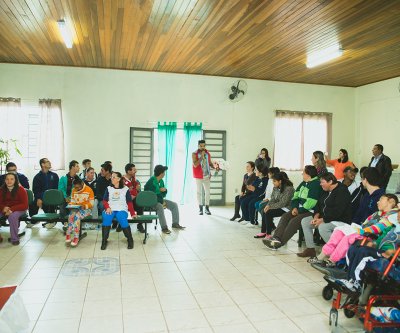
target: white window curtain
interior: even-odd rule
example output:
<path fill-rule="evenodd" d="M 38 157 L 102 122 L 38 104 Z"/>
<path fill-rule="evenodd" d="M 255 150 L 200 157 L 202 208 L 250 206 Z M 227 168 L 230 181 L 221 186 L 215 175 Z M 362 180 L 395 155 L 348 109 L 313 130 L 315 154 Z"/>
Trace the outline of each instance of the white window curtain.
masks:
<path fill-rule="evenodd" d="M 61 104 L 61 100 L 57 99 L 39 99 L 40 115 L 39 142 L 39 158 L 46 157 L 52 162 L 52 169 L 57 170 L 65 169 L 64 144 L 64 137 L 63 122 Z"/>
<path fill-rule="evenodd" d="M 23 160 L 22 156 L 26 153 L 27 133 L 22 130 L 26 128 L 27 120 L 21 109 L 21 100 L 18 98 L 7 97 L 9 98 L 0 98 L 0 139 L 2 142 L 0 143 L 2 148 L 9 151 L 10 155 L 8 160 L 2 160 L 3 165 L 1 167 L 3 173 L 6 162 L 12 161 L 19 164 L 22 169 L 24 166 L 22 162 Z M 21 152 L 20 156 L 17 152 L 17 148 Z"/>
<path fill-rule="evenodd" d="M 330 152 L 331 114 L 327 113 L 315 113 L 284 111 L 276 111 L 275 128 L 274 162 L 274 166 L 287 170 L 300 170 L 306 165 L 311 163 L 311 156 L 314 151 L 319 150 L 323 152 Z"/>

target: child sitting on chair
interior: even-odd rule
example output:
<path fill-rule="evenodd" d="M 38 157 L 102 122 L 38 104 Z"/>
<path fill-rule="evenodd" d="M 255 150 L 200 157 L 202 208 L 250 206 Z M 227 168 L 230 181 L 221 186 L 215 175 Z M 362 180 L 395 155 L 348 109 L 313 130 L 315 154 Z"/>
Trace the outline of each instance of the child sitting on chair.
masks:
<path fill-rule="evenodd" d="M 68 220 L 68 224 L 66 232 L 66 243 L 71 245 L 73 247 L 77 246 L 79 241 L 81 220 L 87 216 L 91 215 L 94 202 L 94 194 L 92 189 L 83 182 L 79 177 L 75 177 L 73 181 L 73 188 L 71 194 L 71 199 L 67 207 L 69 210 Z M 71 233 L 73 233 L 73 239 L 71 242 Z"/>
<path fill-rule="evenodd" d="M 362 236 L 365 232 L 376 234 L 381 234 L 383 230 L 389 226 L 391 227 L 391 224 L 388 220 L 389 216 L 397 213 L 396 205 L 398 204 L 398 199 L 396 195 L 392 194 L 383 194 L 377 204 L 379 210 L 367 218 L 361 227 L 353 224 L 336 227 L 327 243 L 323 246 L 321 254 L 317 257 L 309 258 L 308 263 L 318 263 L 325 267 L 334 267 L 338 261 L 344 258 L 349 248 L 354 242 L 363 238 Z"/>
<path fill-rule="evenodd" d="M 399 222 L 400 218 L 400 211 L 396 214 L 390 215 L 387 220 L 389 225 L 383 231 L 376 241 L 369 240 L 366 244 L 366 246 L 352 245 L 346 255 L 346 260 L 348 267 L 348 274 L 347 279 L 337 279 L 334 281 L 348 288 L 351 291 L 355 292 L 361 290 L 361 273 L 368 264 L 369 262 L 373 262 L 381 258 L 389 259 L 395 252 L 400 242 L 400 226 Z M 371 230 L 366 229 L 365 232 L 370 232 Z"/>

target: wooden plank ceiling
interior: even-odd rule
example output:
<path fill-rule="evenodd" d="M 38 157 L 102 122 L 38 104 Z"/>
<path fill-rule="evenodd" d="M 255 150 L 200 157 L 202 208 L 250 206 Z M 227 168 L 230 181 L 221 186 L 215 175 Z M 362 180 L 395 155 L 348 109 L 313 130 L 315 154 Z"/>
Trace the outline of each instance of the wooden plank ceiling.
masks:
<path fill-rule="evenodd" d="M 0 0 L 0 62 L 90 67 L 210 75 L 357 87 L 400 75 L 400 0 L 70 0 Z M 312 69 L 305 67 L 307 53 L 338 41 L 345 51 L 341 58 Z M 55 22 L 65 18 L 74 34 L 74 45 L 72 49 L 66 49 Z"/>

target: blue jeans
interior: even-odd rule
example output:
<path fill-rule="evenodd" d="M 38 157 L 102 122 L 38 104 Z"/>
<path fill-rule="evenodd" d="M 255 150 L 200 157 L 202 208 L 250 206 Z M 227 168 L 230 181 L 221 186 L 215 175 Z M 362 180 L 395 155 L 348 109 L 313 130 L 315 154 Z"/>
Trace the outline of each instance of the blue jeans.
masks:
<path fill-rule="evenodd" d="M 102 213 L 102 220 L 103 218 L 102 226 L 111 226 L 112 222 L 113 219 L 116 218 L 120 225 L 122 229 L 128 228 L 129 224 L 127 220 L 128 214 L 126 211 L 112 211 L 112 213 L 111 214 L 107 214 L 104 210 Z"/>

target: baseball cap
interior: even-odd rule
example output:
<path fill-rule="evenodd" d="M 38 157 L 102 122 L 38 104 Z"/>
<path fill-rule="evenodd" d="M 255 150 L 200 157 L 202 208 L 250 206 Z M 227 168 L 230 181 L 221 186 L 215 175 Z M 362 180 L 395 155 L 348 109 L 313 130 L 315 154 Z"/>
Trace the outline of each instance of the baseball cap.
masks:
<path fill-rule="evenodd" d="M 167 170 L 168 170 L 168 167 L 166 166 L 160 165 L 156 165 L 154 169 L 154 175 L 157 177 L 158 176 Z"/>

